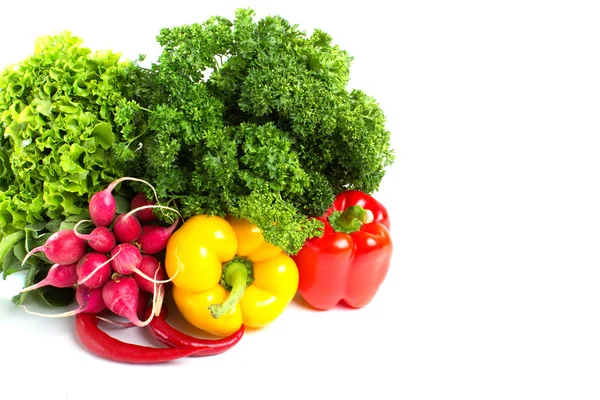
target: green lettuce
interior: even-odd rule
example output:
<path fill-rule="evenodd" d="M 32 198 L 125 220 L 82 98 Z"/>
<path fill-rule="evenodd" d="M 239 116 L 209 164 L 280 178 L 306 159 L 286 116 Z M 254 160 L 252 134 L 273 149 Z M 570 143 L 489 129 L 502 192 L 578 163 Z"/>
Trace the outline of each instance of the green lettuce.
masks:
<path fill-rule="evenodd" d="M 32 55 L 16 65 L 5 68 L 0 74 L 0 141 L 0 228 L 5 236 L 30 224 L 80 214 L 86 209 L 90 195 L 105 187 L 107 183 L 123 175 L 126 165 L 135 159 L 134 151 L 140 131 L 139 116 L 140 108 L 126 96 L 130 86 L 126 76 L 133 63 L 121 61 L 120 54 L 109 51 L 94 52 L 82 46 L 82 40 L 67 31 L 57 35 L 38 38 Z"/>

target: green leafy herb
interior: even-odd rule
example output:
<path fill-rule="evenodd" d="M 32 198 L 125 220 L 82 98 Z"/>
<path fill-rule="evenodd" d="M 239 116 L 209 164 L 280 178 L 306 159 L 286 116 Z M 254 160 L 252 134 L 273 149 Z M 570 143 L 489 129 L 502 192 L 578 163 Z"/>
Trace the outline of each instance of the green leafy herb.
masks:
<path fill-rule="evenodd" d="M 165 201 L 176 200 L 185 217 L 201 213 L 223 215 L 228 214 L 247 219 L 261 228 L 267 240 L 291 254 L 297 253 L 307 239 L 321 234 L 322 224 L 310 216 L 321 215 L 332 203 L 336 194 L 346 189 L 357 189 L 369 193 L 377 190 L 386 169 L 394 160 L 384 114 L 374 99 L 361 91 L 347 89 L 352 56 L 332 43 L 332 38 L 320 29 L 309 35 L 279 16 L 269 16 L 255 22 L 253 10 L 239 9 L 233 22 L 223 17 L 214 17 L 201 24 L 187 25 L 161 30 L 157 40 L 164 50 L 150 69 L 132 68 L 129 72 L 138 85 L 133 89 L 136 102 L 150 111 L 147 128 L 151 132 L 143 137 L 142 158 L 126 173 L 147 179 L 157 186 L 159 197 Z"/>

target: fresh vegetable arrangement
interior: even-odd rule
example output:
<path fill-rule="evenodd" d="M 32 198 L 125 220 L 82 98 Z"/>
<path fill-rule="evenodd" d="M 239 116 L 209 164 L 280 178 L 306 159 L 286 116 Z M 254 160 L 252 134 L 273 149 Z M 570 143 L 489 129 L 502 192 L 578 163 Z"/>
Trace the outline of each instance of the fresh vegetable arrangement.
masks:
<path fill-rule="evenodd" d="M 4 277 L 25 269 L 25 288 L 12 300 L 34 315 L 75 318 L 75 330 L 81 343 L 94 354 L 115 361 L 137 363 L 165 362 L 182 357 L 216 355 L 233 348 L 249 328 L 260 329 L 274 322 L 298 293 L 315 309 L 328 310 L 342 301 L 354 308 L 365 307 L 374 298 L 389 269 L 392 253 L 389 217 L 385 207 L 370 195 L 377 190 L 394 157 L 383 111 L 372 97 L 357 89 L 347 89 L 352 56 L 332 43 L 332 38 L 320 29 L 309 35 L 279 16 L 267 16 L 255 22 L 253 10 L 239 9 L 233 21 L 216 16 L 203 23 L 162 29 L 157 38 L 163 53 L 148 67 L 141 66 L 145 58 L 127 62 L 111 51 L 93 52 L 68 32 L 39 39 L 33 55 L 0 73 L 0 202 L 0 260 Z M 140 346 L 121 342 L 102 331 L 99 320 L 126 328 L 147 328 L 164 347 Z M 190 325 L 214 338 L 202 338 L 182 333 L 167 322 L 165 299 L 169 299 Z M 44 315 L 27 310 L 24 303 L 27 293 L 37 293 L 51 306 L 79 305 L 75 309 L 59 314 Z"/>

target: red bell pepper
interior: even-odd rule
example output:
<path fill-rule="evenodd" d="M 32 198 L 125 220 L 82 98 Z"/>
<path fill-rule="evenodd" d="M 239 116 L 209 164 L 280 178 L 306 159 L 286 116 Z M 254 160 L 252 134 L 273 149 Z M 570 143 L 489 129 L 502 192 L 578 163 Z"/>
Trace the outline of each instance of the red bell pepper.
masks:
<path fill-rule="evenodd" d="M 324 222 L 324 232 L 322 236 L 309 239 L 294 258 L 299 272 L 299 292 L 306 302 L 314 308 L 324 310 L 331 309 L 341 301 L 354 308 L 361 308 L 367 305 L 374 297 L 387 274 L 390 264 L 393 247 L 390 232 L 390 223 L 388 213 L 384 206 L 371 196 L 356 190 L 349 190 L 337 196 L 332 206 L 323 216 L 317 218 Z"/>

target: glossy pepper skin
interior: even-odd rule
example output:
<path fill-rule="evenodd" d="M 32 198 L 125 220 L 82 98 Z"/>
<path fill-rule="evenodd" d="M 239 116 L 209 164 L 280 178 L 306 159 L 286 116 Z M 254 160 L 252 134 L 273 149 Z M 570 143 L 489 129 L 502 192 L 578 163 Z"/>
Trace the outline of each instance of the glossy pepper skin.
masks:
<path fill-rule="evenodd" d="M 172 348 L 194 348 L 198 351 L 191 355 L 193 357 L 200 357 L 218 355 L 234 347 L 241 339 L 244 333 L 244 325 L 234 333 L 226 337 L 217 339 L 203 339 L 192 336 L 180 331 L 173 327 L 166 321 L 167 315 L 167 308 L 163 306 L 161 312 L 152 319 L 148 326 L 150 331 L 158 341 Z M 148 318 L 152 312 L 152 306 L 148 305 L 146 312 L 146 318 Z"/>
<path fill-rule="evenodd" d="M 76 315 L 75 320 L 75 329 L 77 337 L 86 348 L 93 353 L 103 358 L 115 361 L 129 363 L 162 363 L 193 355 L 199 350 L 194 347 L 168 348 L 156 348 L 130 343 L 126 343 L 110 336 L 99 328 L 98 323 L 99 321 L 94 314 L 81 313 Z"/>
<path fill-rule="evenodd" d="M 331 309 L 341 301 L 354 308 L 363 308 L 373 299 L 389 270 L 393 247 L 390 232 L 390 223 L 388 213 L 384 206 L 371 196 L 356 190 L 344 192 L 337 196 L 332 206 L 320 219 L 325 225 L 323 235 L 308 240 L 298 254 L 293 257 L 299 271 L 299 293 L 310 306 L 322 310 Z M 337 215 L 343 215 L 346 210 L 346 220 L 340 221 L 345 227 L 335 223 Z M 366 222 L 360 222 L 355 218 L 358 214 Z M 341 229 L 347 232 L 335 231 Z"/>
<path fill-rule="evenodd" d="M 293 260 L 280 249 L 264 241 L 261 230 L 247 221 L 230 218 L 225 219 L 217 216 L 197 215 L 187 220 L 170 238 L 166 250 L 165 265 L 168 276 L 173 279 L 173 298 L 178 309 L 186 320 L 198 328 L 217 336 L 227 336 L 239 330 L 242 325 L 251 328 L 264 327 L 276 319 L 294 297 L 297 290 L 299 277 L 297 267 Z M 229 307 L 221 306 L 226 300 Z"/>

